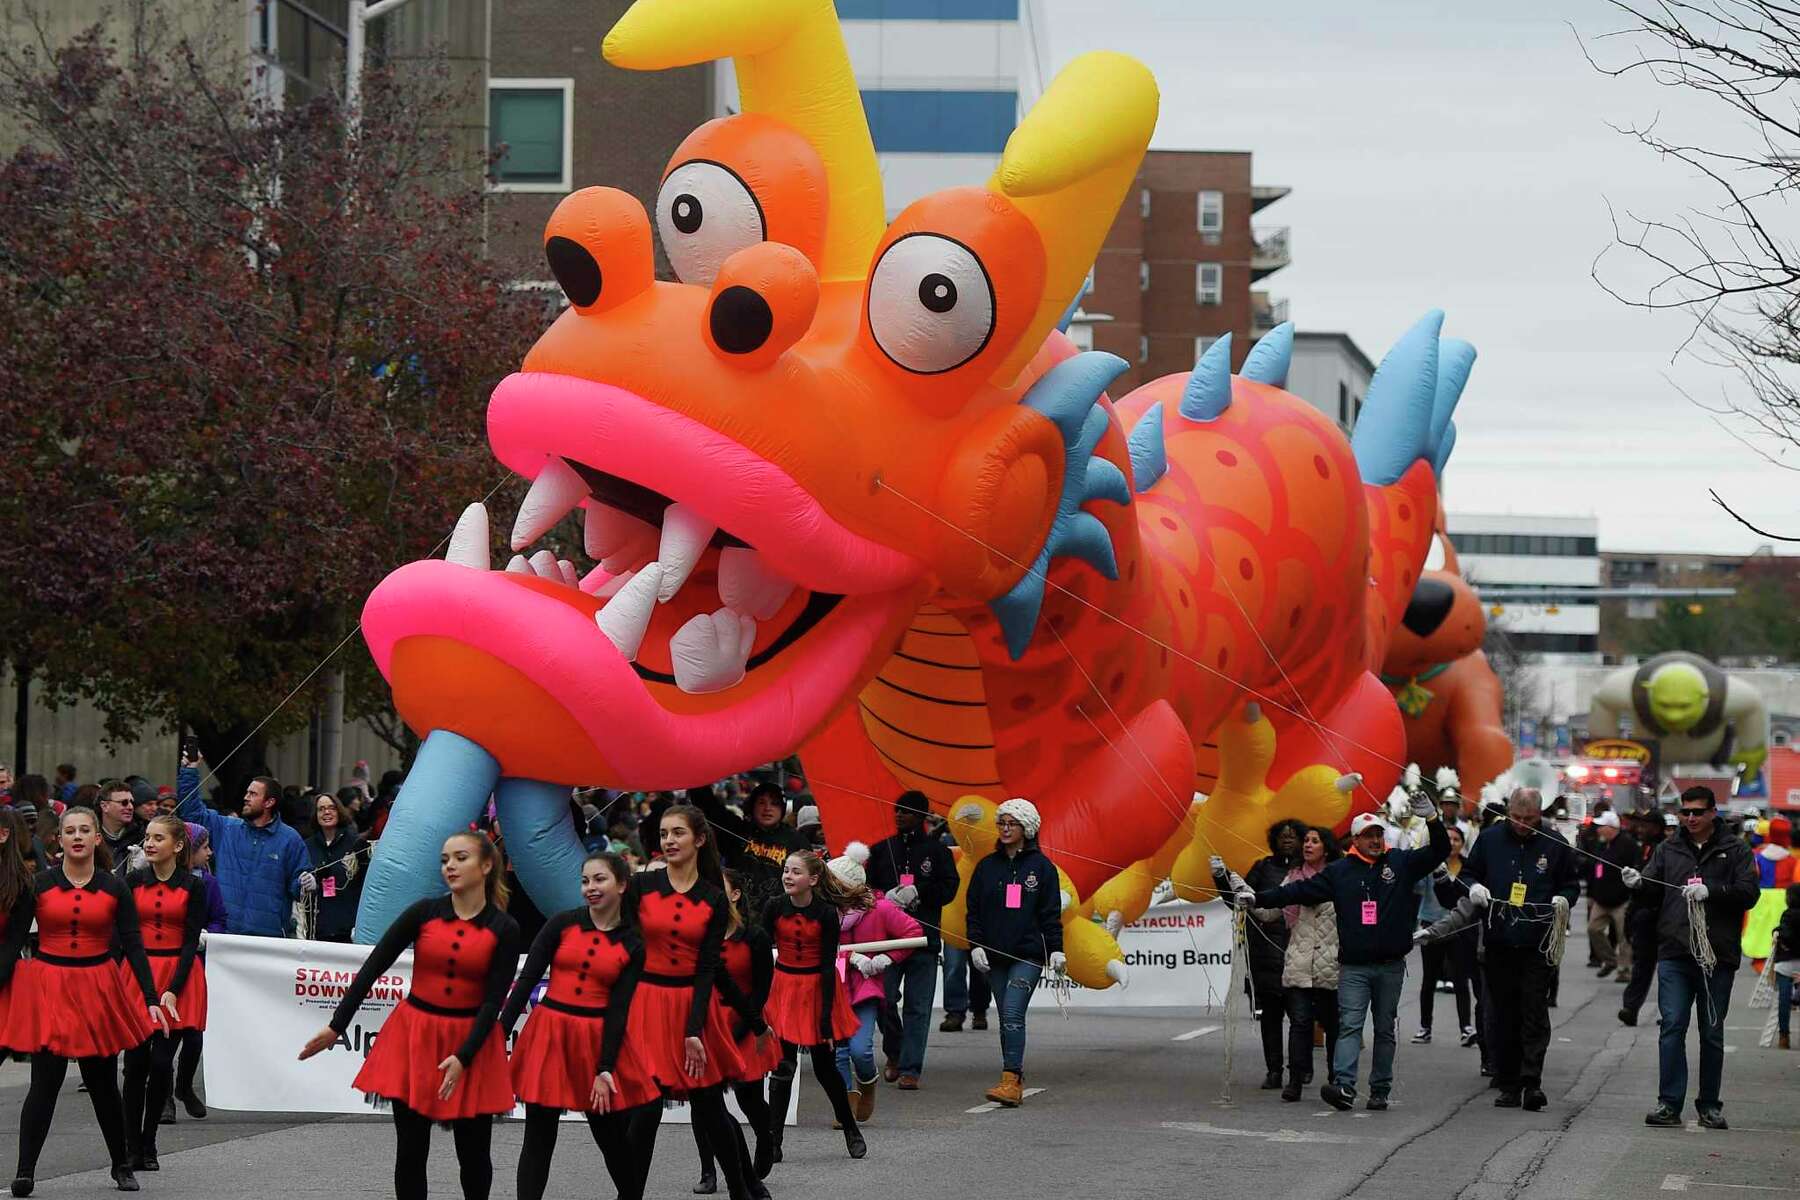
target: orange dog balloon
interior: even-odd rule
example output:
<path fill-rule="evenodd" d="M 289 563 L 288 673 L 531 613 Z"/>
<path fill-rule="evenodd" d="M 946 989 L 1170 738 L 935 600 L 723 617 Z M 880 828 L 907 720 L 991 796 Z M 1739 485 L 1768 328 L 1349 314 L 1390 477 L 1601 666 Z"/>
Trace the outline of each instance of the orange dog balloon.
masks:
<path fill-rule="evenodd" d="M 426 739 L 365 885 L 358 936 L 372 938 L 402 905 L 432 887 L 438 844 L 493 797 L 519 877 L 539 905 L 573 906 L 581 850 L 568 821 L 569 784 L 662 789 L 702 783 L 801 749 L 834 842 L 882 833 L 899 789 L 918 786 L 942 808 L 962 797 L 1032 796 L 1078 909 L 1126 864 L 1176 858 L 1194 839 L 1263 841 L 1257 822 L 1290 810 L 1335 823 L 1353 801 L 1340 779 L 1379 775 L 1403 747 L 1391 700 L 1371 673 L 1412 590 L 1436 511 L 1435 465 L 1459 384 L 1438 386 L 1438 314 L 1408 333 L 1371 386 L 1354 450 L 1328 420 L 1282 390 L 1290 330 L 1266 338 L 1236 379 L 1223 342 L 1190 375 L 1157 380 L 1113 405 L 1104 392 L 1125 364 L 1076 349 L 1054 328 L 1076 296 L 1156 125 L 1157 87 L 1140 63 L 1112 53 L 1087 54 L 1065 68 L 1013 134 L 992 180 L 924 197 L 887 225 L 873 149 L 831 0 L 638 0 L 605 41 L 609 62 L 641 70 L 735 57 L 745 112 L 697 129 L 673 154 L 652 214 L 617 189 L 589 188 L 565 198 L 546 227 L 546 255 L 571 304 L 492 398 L 487 425 L 497 458 L 533 484 L 513 526 L 508 570 L 490 570 L 485 510 L 470 506 L 445 558 L 400 568 L 368 600 L 363 628 L 403 716 Z M 1269 736 L 1201 820 L 1189 810 L 1222 774 L 1213 733 L 1251 690 L 1265 698 Z M 575 509 L 583 510 L 585 569 L 575 549 L 541 543 Z M 660 238 L 677 279 L 653 278 L 653 238 Z"/>

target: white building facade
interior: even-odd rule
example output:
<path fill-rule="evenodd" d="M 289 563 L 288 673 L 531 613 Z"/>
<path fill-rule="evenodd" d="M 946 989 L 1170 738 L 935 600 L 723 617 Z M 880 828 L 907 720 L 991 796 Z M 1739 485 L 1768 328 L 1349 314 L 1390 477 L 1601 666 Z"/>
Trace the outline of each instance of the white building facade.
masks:
<path fill-rule="evenodd" d="M 1347 431 L 1353 427 L 1376 366 L 1346 333 L 1296 331 L 1287 385 L 1287 390 L 1336 421 Z"/>
<path fill-rule="evenodd" d="M 1489 602 L 1489 621 L 1506 632 L 1516 648 L 1549 663 L 1590 663 L 1599 662 L 1599 599 L 1582 600 L 1582 593 L 1596 591 L 1601 584 L 1601 562 L 1597 548 L 1598 519 L 1587 517 L 1464 514 L 1451 512 L 1445 520 L 1463 574 Z M 1520 599 L 1491 600 L 1489 593 L 1504 590 L 1518 594 Z"/>

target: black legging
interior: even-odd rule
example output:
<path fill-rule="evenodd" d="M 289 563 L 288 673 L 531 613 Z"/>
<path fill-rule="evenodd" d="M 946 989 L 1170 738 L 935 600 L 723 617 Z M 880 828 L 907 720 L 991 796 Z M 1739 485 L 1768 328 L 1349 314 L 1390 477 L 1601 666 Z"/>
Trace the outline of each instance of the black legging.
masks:
<path fill-rule="evenodd" d="M 719 1167 L 726 1179 L 728 1194 L 735 1200 L 750 1195 L 749 1181 L 754 1177 L 751 1171 L 741 1129 L 726 1107 L 723 1097 L 724 1084 L 689 1093 L 691 1118 L 695 1125 L 703 1129 L 708 1146 L 734 1148 L 735 1152 L 718 1154 Z"/>
<path fill-rule="evenodd" d="M 770 1115 L 769 1106 L 764 1094 L 763 1080 L 759 1079 L 752 1082 L 732 1084 L 732 1091 L 760 1147 L 767 1140 Z M 714 1173 L 715 1153 L 706 1130 L 700 1123 L 693 1123 L 692 1130 L 703 1175 Z M 739 1151 L 744 1155 L 749 1154 L 739 1126 L 736 1139 Z"/>
<path fill-rule="evenodd" d="M 49 1131 L 70 1060 L 49 1052 L 39 1051 L 31 1055 L 30 1087 L 21 1110 L 17 1176 L 35 1177 L 37 1162 Z M 128 1165 L 128 1150 L 114 1056 L 97 1056 L 78 1059 L 78 1066 L 115 1171 Z"/>
<path fill-rule="evenodd" d="M 164 1106 L 171 1096 L 174 1082 L 174 1062 L 180 1043 L 177 1037 L 154 1034 L 138 1046 L 125 1052 L 123 1059 L 123 1098 L 124 1124 L 128 1143 L 138 1154 L 154 1157 L 157 1153 L 157 1131 Z"/>
<path fill-rule="evenodd" d="M 847 1140 L 858 1134 L 858 1127 L 853 1114 L 844 1080 L 836 1065 L 834 1048 L 829 1042 L 821 1042 L 808 1048 L 814 1075 L 825 1092 L 836 1120 L 843 1129 Z M 783 1041 L 783 1062 L 770 1077 L 767 1125 L 771 1139 L 776 1146 L 781 1142 L 780 1132 L 787 1113 L 797 1065 L 798 1047 L 794 1044 Z"/>
<path fill-rule="evenodd" d="M 601 1151 L 620 1200 L 640 1200 L 644 1191 L 662 1109 L 660 1101 L 605 1115 L 585 1113 L 592 1137 Z M 517 1170 L 517 1194 L 520 1200 L 540 1200 L 545 1191 L 563 1109 L 528 1103 L 523 1140 Z"/>
<path fill-rule="evenodd" d="M 396 1141 L 394 1176 L 395 1192 L 399 1200 L 425 1200 L 428 1194 L 427 1166 L 432 1119 L 398 1102 L 393 1102 L 393 1113 Z M 459 1166 L 462 1190 L 465 1200 L 487 1200 L 491 1188 L 493 1171 L 490 1151 L 493 1117 L 484 1115 L 453 1120 L 450 1124 Z"/>
<path fill-rule="evenodd" d="M 1339 1026 L 1339 1009 L 1335 989 L 1286 987 L 1284 993 L 1289 1024 L 1288 1045 L 1288 1066 L 1291 1081 L 1298 1083 L 1304 1077 L 1311 1076 L 1313 1057 L 1313 1031 L 1315 1023 L 1324 1028 L 1326 1040 L 1325 1069 L 1328 1078 L 1335 1051 Z"/>
<path fill-rule="evenodd" d="M 1269 1074 L 1279 1076 L 1283 1069 L 1283 1022 L 1286 1011 L 1285 989 L 1276 987 L 1251 990 L 1252 1003 L 1256 1005 L 1266 1069 Z"/>
<path fill-rule="evenodd" d="M 1463 933 L 1444 940 L 1426 943 L 1421 946 L 1423 969 L 1419 999 L 1421 1029 L 1432 1029 L 1436 984 L 1441 978 L 1451 981 L 1460 1029 L 1471 1026 L 1471 997 L 1465 955 L 1473 951 L 1473 934 Z M 1458 943 L 1468 942 L 1467 948 Z"/>
<path fill-rule="evenodd" d="M 194 1095 L 195 1078 L 202 1058 L 205 1031 L 198 1029 L 181 1030 L 177 1036 L 180 1044 L 178 1061 L 176 1070 L 175 1095 L 183 1097 Z"/>

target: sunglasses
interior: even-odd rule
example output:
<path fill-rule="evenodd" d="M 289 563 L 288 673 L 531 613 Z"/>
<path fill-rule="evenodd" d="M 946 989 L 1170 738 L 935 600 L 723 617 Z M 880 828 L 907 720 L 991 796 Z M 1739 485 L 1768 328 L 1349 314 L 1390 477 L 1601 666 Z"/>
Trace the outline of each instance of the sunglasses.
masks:
<path fill-rule="evenodd" d="M 1693 809 L 1683 808 L 1678 810 L 1679 815 L 1684 818 L 1704 816 L 1714 811 L 1709 808 L 1703 808 Z"/>

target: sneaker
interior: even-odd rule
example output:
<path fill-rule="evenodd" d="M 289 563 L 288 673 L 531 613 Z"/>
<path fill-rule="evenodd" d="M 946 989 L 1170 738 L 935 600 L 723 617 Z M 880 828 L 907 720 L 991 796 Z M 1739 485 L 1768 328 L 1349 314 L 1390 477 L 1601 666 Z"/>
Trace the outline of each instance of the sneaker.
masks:
<path fill-rule="evenodd" d="M 1522 1108 L 1522 1096 L 1520 1090 L 1508 1089 L 1501 1089 L 1494 1101 L 1494 1106 L 1498 1108 Z"/>
<path fill-rule="evenodd" d="M 939 1032 L 950 1033 L 963 1031 L 965 1018 L 963 1013 L 951 1013 L 947 1012 L 939 1026 Z"/>
<path fill-rule="evenodd" d="M 1624 1025 L 1630 1027 L 1635 1027 L 1637 1023 L 1637 1012 L 1623 1007 L 1617 1013 L 1618 1020 Z"/>
<path fill-rule="evenodd" d="M 1526 1111 L 1535 1112 L 1543 1110 L 1547 1105 L 1547 1096 L 1540 1088 L 1528 1088 L 1523 1091 L 1522 1106 Z"/>
<path fill-rule="evenodd" d="M 1681 1118 L 1676 1110 L 1666 1105 L 1660 1105 L 1646 1116 L 1644 1122 L 1647 1126 L 1680 1128 L 1682 1124 Z"/>
<path fill-rule="evenodd" d="M 1386 1111 L 1389 1107 L 1389 1097 L 1384 1094 L 1371 1094 L 1364 1107 L 1369 1111 Z"/>
<path fill-rule="evenodd" d="M 989 1027 L 988 1019 L 986 1013 L 982 1012 L 974 1015 L 969 1026 L 976 1031 L 986 1031 Z"/>
<path fill-rule="evenodd" d="M 1597 978 L 1605 978 L 1614 972 L 1616 968 L 1614 964 L 1606 964 L 1601 966 L 1597 973 Z"/>
<path fill-rule="evenodd" d="M 1340 1111 L 1349 1111 L 1354 1105 L 1355 1095 L 1353 1090 L 1342 1089 L 1333 1083 L 1327 1083 L 1320 1088 L 1320 1098 L 1334 1108 Z"/>
<path fill-rule="evenodd" d="M 1722 1113 L 1722 1107 L 1711 1107 L 1698 1110 L 1698 1123 L 1702 1128 L 1718 1130 L 1729 1130 L 1729 1125 Z"/>
<path fill-rule="evenodd" d="M 1411 1040 L 1413 1044 L 1425 1044 L 1431 1042 L 1431 1030 L 1427 1027 L 1421 1027 Z"/>
<path fill-rule="evenodd" d="M 1474 1046 L 1479 1040 L 1479 1032 L 1472 1026 L 1464 1026 L 1461 1030 L 1461 1035 L 1460 1044 L 1464 1047 Z"/>

